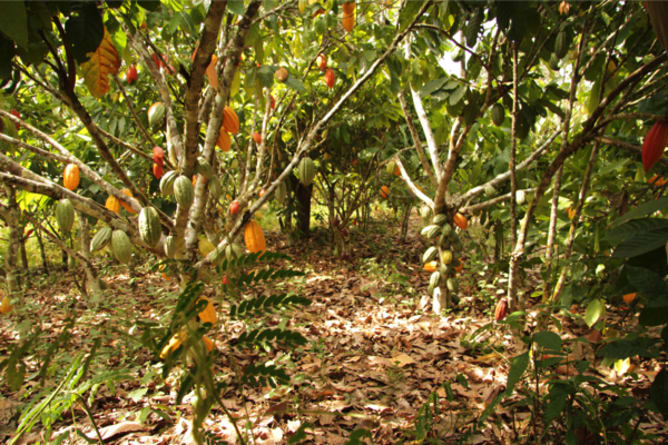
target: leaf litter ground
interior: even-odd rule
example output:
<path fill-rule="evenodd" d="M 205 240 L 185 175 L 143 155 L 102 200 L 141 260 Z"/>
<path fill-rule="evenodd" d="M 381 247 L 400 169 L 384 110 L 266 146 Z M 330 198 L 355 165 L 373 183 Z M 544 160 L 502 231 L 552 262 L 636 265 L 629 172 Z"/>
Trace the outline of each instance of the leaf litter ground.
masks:
<path fill-rule="evenodd" d="M 503 291 L 493 273 L 464 270 L 460 279 L 461 302 L 456 310 L 441 317 L 431 314 L 429 299 L 424 296 L 429 274 L 421 269 L 419 258 L 426 245 L 412 229 L 404 241 L 383 226 L 361 233 L 353 232 L 347 242 L 349 249 L 343 258 L 330 255 L 325 233 L 317 231 L 309 241 L 292 247 L 285 236 L 270 233 L 268 244 L 291 256 L 290 266 L 308 273 L 294 289 L 313 301 L 310 306 L 295 312 L 290 325 L 311 341 L 304 349 L 274 358 L 286 366 L 293 380 L 292 387 L 231 389 L 221 395 L 226 408 L 239 419 L 239 428 L 252 432 L 255 444 L 285 443 L 303 424 L 310 424 L 304 443 L 345 444 L 354 429 L 369 430 L 373 443 L 415 442 L 420 433 L 420 409 L 434 392 L 438 395 L 438 413 L 433 417 L 427 437 L 436 439 L 436 443 L 457 443 L 498 393 L 505 389 L 509 359 L 525 350 L 507 327 L 490 326 L 495 296 Z M 178 287 L 147 268 L 132 268 L 133 277 L 127 274 L 127 269 L 110 265 L 105 272 L 105 298 L 95 309 L 83 301 L 75 283 L 76 273 L 31 278 L 35 284 L 26 292 L 25 305 L 0 320 L 0 362 L 8 358 L 11 344 L 35 327 L 41 327 L 41 355 L 63 330 L 69 317 L 77 317 L 74 329 L 61 346 L 66 353 L 56 354 L 44 376 L 36 375 L 42 362 L 26 358 L 26 383 L 15 393 L 3 381 L 0 394 L 0 442 L 7 442 L 16 429 L 20 414 L 26 409 L 26 397 L 42 389 L 57 386 L 74 354 L 89 351 L 95 338 L 103 339 L 90 372 L 121 370 L 124 376 L 103 386 L 91 397 L 89 392 L 83 395 L 105 443 L 132 444 L 159 444 L 188 443 L 191 396 L 176 406 L 176 379 L 160 380 L 158 361 L 132 338 L 136 333 L 135 319 L 158 321 L 169 315 Z M 515 443 L 527 441 L 530 433 L 530 413 L 502 402 L 479 431 L 466 437 L 465 443 Z M 635 395 L 646 399 L 649 384 L 658 370 L 653 362 L 645 362 L 622 374 L 599 366 L 600 377 L 632 389 Z M 74 403 L 53 426 L 52 438 L 69 431 L 68 443 L 87 443 L 74 432 L 97 438 L 82 404 Z M 599 339 L 584 324 L 563 319 L 562 339 L 587 336 L 592 342 L 573 349 L 572 355 L 595 361 L 594 350 Z M 219 408 L 214 408 L 204 427 L 216 439 L 234 443 L 236 436 L 233 425 Z M 243 354 L 220 351 L 215 372 L 229 376 L 232 364 L 244 366 L 257 360 L 262 353 L 254 351 Z M 668 438 L 668 428 L 654 416 L 639 425 L 642 430 Z M 36 427 L 18 443 L 48 442 L 45 431 Z M 208 334 L 221 346 L 236 326 L 231 324 Z M 565 375 L 574 371 L 567 366 L 555 371 Z"/>

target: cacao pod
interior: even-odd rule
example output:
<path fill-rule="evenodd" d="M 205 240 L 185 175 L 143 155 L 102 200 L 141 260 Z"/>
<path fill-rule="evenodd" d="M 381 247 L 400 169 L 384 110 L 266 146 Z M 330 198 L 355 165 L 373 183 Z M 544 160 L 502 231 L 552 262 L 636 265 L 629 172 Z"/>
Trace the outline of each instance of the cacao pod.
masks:
<path fill-rule="evenodd" d="M 184 247 L 184 243 L 183 238 L 177 238 L 171 235 L 165 238 L 164 245 L 164 250 L 165 254 L 168 258 L 173 259 L 177 257 L 183 251 Z"/>
<path fill-rule="evenodd" d="M 245 244 L 247 248 L 251 253 L 262 252 L 266 251 L 266 244 L 264 234 L 262 229 L 259 223 L 255 220 L 251 220 L 244 228 L 244 238 Z"/>
<path fill-rule="evenodd" d="M 432 224 L 437 225 L 442 225 L 447 221 L 447 217 L 446 215 L 441 213 L 434 216 L 432 220 Z"/>
<path fill-rule="evenodd" d="M 223 151 L 229 151 L 231 147 L 231 138 L 229 134 L 221 127 L 221 128 L 217 141 L 216 145 Z"/>
<path fill-rule="evenodd" d="M 449 224 L 447 223 L 443 225 L 442 230 L 442 235 L 445 237 L 449 237 L 452 233 L 452 226 Z"/>
<path fill-rule="evenodd" d="M 386 185 L 382 185 L 380 189 L 380 194 L 383 199 L 387 199 L 389 195 L 390 192 L 388 187 Z"/>
<path fill-rule="evenodd" d="M 438 248 L 434 246 L 431 246 L 423 253 L 422 262 L 426 263 L 430 261 L 436 257 L 438 253 Z"/>
<path fill-rule="evenodd" d="M 136 211 L 128 204 L 124 201 L 120 200 L 120 204 L 128 213 L 132 214 L 136 214 Z M 121 190 L 123 194 L 131 198 L 133 197 L 132 193 L 131 192 L 128 188 L 125 188 Z"/>
<path fill-rule="evenodd" d="M 453 258 L 453 255 L 451 251 L 449 250 L 444 250 L 441 255 L 441 259 L 443 264 L 447 265 L 451 263 Z"/>
<path fill-rule="evenodd" d="M 423 219 L 428 219 L 431 215 L 432 210 L 431 209 L 428 205 L 423 205 L 420 209 L 420 214 Z"/>
<path fill-rule="evenodd" d="M 157 180 L 160 180 L 164 173 L 164 170 L 162 164 L 157 163 L 153 163 L 152 167 L 152 171 Z"/>
<path fill-rule="evenodd" d="M 148 111 L 148 121 L 150 127 L 154 127 L 162 123 L 165 117 L 166 111 L 165 105 L 161 102 L 156 102 L 151 105 Z"/>
<path fill-rule="evenodd" d="M 467 218 L 463 215 L 461 213 L 457 212 L 454 217 L 453 220 L 454 224 L 457 225 L 460 229 L 465 230 L 468 226 L 468 222 Z"/>
<path fill-rule="evenodd" d="M 631 304 L 634 300 L 636 298 L 637 294 L 636 292 L 632 292 L 634 293 L 630 293 L 623 295 L 623 301 L 627 304 Z"/>
<path fill-rule="evenodd" d="M 457 288 L 457 286 L 455 280 L 451 278 L 448 278 L 446 281 L 446 288 L 451 292 L 456 292 Z"/>
<path fill-rule="evenodd" d="M 210 163 L 203 157 L 197 157 L 197 167 L 196 172 L 204 177 L 209 180 L 215 175 L 214 170 Z"/>
<path fill-rule="evenodd" d="M 165 359 L 169 354 L 177 350 L 187 338 L 187 333 L 184 328 L 184 330 L 178 332 L 173 335 L 170 339 L 167 345 L 165 345 L 161 351 L 160 356 L 161 359 Z"/>
<path fill-rule="evenodd" d="M 199 320 L 203 323 L 208 323 L 215 324 L 217 320 L 217 314 L 214 306 L 212 302 L 207 298 L 200 298 L 208 303 L 202 311 L 198 313 Z"/>
<path fill-rule="evenodd" d="M 192 203 L 194 199 L 194 192 L 192 182 L 185 175 L 181 175 L 174 180 L 173 190 L 176 201 L 179 205 L 184 207 L 189 208 Z"/>
<path fill-rule="evenodd" d="M 10 296 L 5 295 L 0 303 L 0 312 L 1 314 L 5 314 L 9 313 L 12 309 L 11 301 L 9 297 Z"/>
<path fill-rule="evenodd" d="M 499 103 L 497 103 L 492 107 L 491 111 L 491 115 L 492 121 L 496 126 L 498 126 L 502 125 L 505 119 L 505 111 L 503 105 Z"/>
<path fill-rule="evenodd" d="M 208 190 L 209 194 L 214 200 L 218 200 L 222 194 L 222 187 L 218 178 L 214 176 L 210 181 L 209 183 Z"/>
<path fill-rule="evenodd" d="M 396 161 L 393 159 L 386 163 L 385 170 L 387 174 L 388 175 L 393 175 L 396 167 L 397 167 Z"/>
<path fill-rule="evenodd" d="M 432 239 L 433 238 L 438 234 L 441 229 L 442 228 L 437 225 L 429 225 L 424 227 L 421 231 L 421 235 L 428 239 Z"/>
<path fill-rule="evenodd" d="M 434 271 L 431 276 L 429 282 L 428 290 L 429 294 L 431 294 L 435 288 L 439 286 L 440 284 L 441 277 L 441 273 L 438 271 Z"/>
<path fill-rule="evenodd" d="M 208 352 L 211 352 L 215 347 L 214 342 L 208 337 L 203 335 L 202 340 Z"/>
<path fill-rule="evenodd" d="M 299 180 L 304 186 L 308 186 L 313 183 L 314 178 L 316 173 L 315 165 L 313 161 L 310 157 L 304 157 L 300 162 L 298 168 Z"/>
<path fill-rule="evenodd" d="M 205 238 L 199 238 L 198 243 L 198 249 L 200 254 L 204 257 L 205 257 L 215 249 L 215 246 L 208 239 L 204 237 Z"/>
<path fill-rule="evenodd" d="M 287 188 L 284 182 L 282 182 L 284 181 L 280 182 L 275 190 L 275 195 L 274 195 L 276 199 L 279 203 L 284 203 L 287 199 Z"/>
<path fill-rule="evenodd" d="M 90 245 L 90 251 L 94 252 L 103 248 L 108 244 L 111 238 L 112 234 L 112 230 L 109 226 L 105 226 L 96 233 L 91 240 Z"/>
<path fill-rule="evenodd" d="M 327 67 L 327 57 L 322 53 L 320 54 L 319 54 L 317 58 L 317 62 L 318 68 L 322 71 L 324 71 Z"/>
<path fill-rule="evenodd" d="M 494 315 L 495 321 L 499 322 L 500 321 L 504 319 L 507 315 L 507 302 L 505 298 L 501 298 L 498 302 L 495 309 Z"/>
<path fill-rule="evenodd" d="M 70 200 L 66 198 L 59 200 L 56 206 L 55 213 L 56 211 L 56 221 L 62 233 L 69 233 L 71 230 L 73 225 L 75 213 L 74 208 Z"/>
<path fill-rule="evenodd" d="M 158 214 L 155 208 L 151 207 L 143 207 L 139 214 L 138 221 L 138 228 L 140 237 L 148 246 L 153 247 L 158 243 L 161 235 L 161 227 Z"/>
<path fill-rule="evenodd" d="M 121 263 L 126 263 L 130 261 L 133 247 L 131 242 L 129 238 L 125 232 L 121 230 L 113 230 L 111 238 L 111 248 L 113 256 Z"/>
<path fill-rule="evenodd" d="M 642 151 L 642 161 L 645 172 L 647 172 L 662 156 L 666 146 L 668 143 L 668 120 L 658 120 L 653 126 L 646 135 L 643 142 Z"/>
<path fill-rule="evenodd" d="M 79 168 L 76 164 L 71 163 L 66 166 L 64 171 L 63 180 L 64 187 L 71 191 L 75 190 L 78 186 L 80 181 Z"/>
<path fill-rule="evenodd" d="M 222 129 L 227 132 L 233 134 L 237 134 L 239 130 L 240 124 L 238 116 L 232 108 L 228 106 L 224 106 L 223 115 Z"/>
<path fill-rule="evenodd" d="M 327 85 L 330 89 L 334 87 L 335 81 L 335 75 L 334 71 L 330 68 L 327 68 L 327 69 L 324 75 L 324 79 Z"/>
<path fill-rule="evenodd" d="M 120 202 L 115 196 L 111 195 L 109 195 L 105 203 L 105 208 L 106 208 L 114 213 L 118 215 L 120 214 Z"/>
<path fill-rule="evenodd" d="M 351 2 L 346 2 L 342 4 L 342 9 L 345 15 L 346 14 L 351 14 L 354 12 L 355 8 L 355 2 L 353 1 Z"/>
<path fill-rule="evenodd" d="M 438 262 L 436 261 L 430 261 L 426 263 L 425 263 L 423 267 L 424 270 L 428 272 L 433 272 L 437 270 L 438 266 Z"/>
<path fill-rule="evenodd" d="M 175 181 L 178 176 L 178 172 L 171 170 L 164 174 L 160 181 L 159 187 L 161 192 L 165 195 L 171 195 L 173 192 L 173 186 Z"/>
<path fill-rule="evenodd" d="M 240 245 L 236 243 L 232 243 L 232 244 L 227 245 L 225 249 L 225 256 L 228 262 L 232 261 L 239 257 L 244 253 L 243 249 Z"/>
<path fill-rule="evenodd" d="M 559 59 L 561 59 L 566 56 L 569 48 L 568 43 L 566 32 L 563 30 L 558 33 L 558 34 L 555 40 L 554 51 L 555 56 Z"/>
<path fill-rule="evenodd" d="M 274 77 L 277 81 L 282 82 L 286 82 L 287 78 L 288 78 L 289 74 L 288 70 L 284 67 L 279 67 L 274 73 Z"/>
<path fill-rule="evenodd" d="M 351 32 L 354 27 L 355 23 L 355 17 L 354 12 L 350 13 L 346 13 L 345 10 L 342 17 L 342 24 L 344 28 L 347 32 Z"/>
<path fill-rule="evenodd" d="M 252 136 L 253 139 L 256 144 L 261 144 L 262 138 L 261 134 L 258 132 L 254 132 Z"/>
<path fill-rule="evenodd" d="M 230 203 L 229 210 L 230 215 L 234 215 L 238 213 L 240 209 L 240 205 L 238 201 L 235 200 Z"/>

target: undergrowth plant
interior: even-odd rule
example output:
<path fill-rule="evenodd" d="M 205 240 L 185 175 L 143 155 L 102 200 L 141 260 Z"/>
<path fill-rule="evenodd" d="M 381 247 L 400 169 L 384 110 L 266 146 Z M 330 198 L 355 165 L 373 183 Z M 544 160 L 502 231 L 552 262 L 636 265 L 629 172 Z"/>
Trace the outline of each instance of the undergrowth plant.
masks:
<path fill-rule="evenodd" d="M 215 438 L 203 431 L 203 423 L 213 406 L 217 404 L 225 413 L 235 427 L 239 442 L 245 443 L 250 431 L 243 434 L 236 418 L 230 413 L 222 402 L 222 395 L 230 391 L 240 392 L 247 388 L 290 384 L 290 377 L 279 363 L 281 353 L 287 353 L 307 344 L 306 338 L 294 329 L 289 328 L 290 310 L 310 304 L 310 300 L 286 291 L 261 293 L 259 285 L 274 290 L 283 289 L 285 281 L 304 274 L 278 266 L 277 261 L 290 259 L 286 255 L 266 252 L 242 255 L 223 261 L 218 270 L 223 279 L 218 306 L 226 308 L 226 317 L 218 322 L 202 322 L 203 312 L 209 303 L 202 295 L 204 284 L 199 281 L 192 281 L 186 285 L 179 296 L 168 326 L 153 326 L 144 331 L 142 340 L 163 362 L 162 377 L 167 378 L 172 372 L 180 376 L 176 404 L 180 403 L 191 392 L 193 396 L 193 410 L 192 429 L 194 439 L 199 443 L 218 443 Z M 205 335 L 217 325 L 227 333 L 224 344 L 216 349 Z M 259 359 L 244 366 L 235 361 L 235 354 L 256 354 Z M 223 362 L 233 371 L 228 375 L 217 375 L 212 365 Z M 236 335 L 231 334 L 233 325 L 236 332 L 242 331 Z"/>

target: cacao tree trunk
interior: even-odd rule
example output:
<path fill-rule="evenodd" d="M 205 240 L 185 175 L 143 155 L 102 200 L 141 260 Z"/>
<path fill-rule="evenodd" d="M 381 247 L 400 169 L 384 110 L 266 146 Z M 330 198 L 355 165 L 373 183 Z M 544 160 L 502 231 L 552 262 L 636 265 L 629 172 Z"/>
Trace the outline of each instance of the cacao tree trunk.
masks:
<path fill-rule="evenodd" d="M 14 189 L 10 187 L 5 187 L 5 193 L 7 197 L 8 205 L 4 210 L 2 216 L 9 229 L 9 234 L 6 254 L 5 255 L 5 267 L 7 290 L 7 294 L 14 294 L 20 290 L 20 285 L 18 273 L 18 255 L 21 235 L 19 227 L 19 209 L 16 200 L 16 193 Z"/>
<path fill-rule="evenodd" d="M 82 262 L 86 275 L 85 286 L 87 292 L 92 298 L 92 302 L 96 304 L 100 300 L 102 293 L 100 280 L 95 270 L 89 264 Z M 88 221 L 86 215 L 82 212 L 78 212 L 77 211 L 80 229 L 80 253 L 86 258 L 90 259 L 90 252 L 89 248 L 90 244 L 90 234 Z"/>
<path fill-rule="evenodd" d="M 303 237 L 308 237 L 310 232 L 310 221 L 311 201 L 313 185 L 305 186 L 294 177 L 291 177 L 294 192 L 297 215 L 296 226 L 299 235 Z"/>
<path fill-rule="evenodd" d="M 35 228 L 35 234 L 39 246 L 43 269 L 45 274 L 48 274 L 48 263 L 46 255 L 44 243 L 42 239 L 41 229 Z"/>

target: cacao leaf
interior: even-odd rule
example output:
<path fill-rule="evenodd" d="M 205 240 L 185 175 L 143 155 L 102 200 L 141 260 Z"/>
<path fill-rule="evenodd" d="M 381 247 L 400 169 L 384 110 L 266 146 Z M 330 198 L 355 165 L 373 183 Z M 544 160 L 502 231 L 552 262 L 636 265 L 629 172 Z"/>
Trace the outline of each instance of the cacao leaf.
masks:
<path fill-rule="evenodd" d="M 120 59 L 116 49 L 107 30 L 105 28 L 103 39 L 95 52 L 88 53 L 88 60 L 81 65 L 81 68 L 85 83 L 93 97 L 99 98 L 108 92 L 110 87 L 108 76 L 116 74 L 120 66 Z"/>

